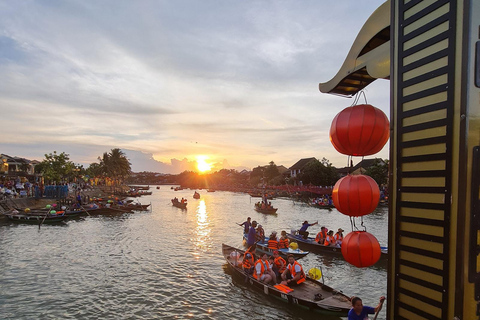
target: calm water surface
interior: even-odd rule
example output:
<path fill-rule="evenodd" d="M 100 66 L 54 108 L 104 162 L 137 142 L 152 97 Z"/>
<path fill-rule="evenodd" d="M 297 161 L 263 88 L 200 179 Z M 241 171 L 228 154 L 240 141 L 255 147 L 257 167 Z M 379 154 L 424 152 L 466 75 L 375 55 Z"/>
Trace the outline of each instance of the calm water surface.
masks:
<path fill-rule="evenodd" d="M 245 288 L 242 284 L 232 280 L 221 252 L 222 243 L 242 248 L 242 228 L 238 226 L 248 216 L 262 224 L 266 232 L 298 229 L 304 220 L 311 222 L 319 221 L 319 226 L 310 227 L 311 234 L 318 232 L 322 224 L 333 231 L 340 227 L 351 231 L 349 219 L 335 210 L 330 211 L 313 208 L 285 199 L 276 199 L 271 202 L 279 208 L 276 216 L 263 215 L 254 211 L 253 206 L 258 199 L 242 193 L 221 192 L 209 193 L 200 189 L 201 199 L 193 200 L 193 190 L 173 191 L 167 185 L 159 189 L 151 188 L 153 195 L 140 198 L 141 203 L 152 203 L 152 211 L 110 217 L 99 216 L 70 221 L 58 226 L 44 225 L 40 229 L 34 225 L 13 224 L 0 221 L 0 318 L 5 319 L 322 319 L 329 320 L 338 318 L 309 313 Z M 299 261 L 305 270 L 321 266 L 325 276 L 325 283 L 349 295 L 360 295 L 365 304 L 376 306 L 379 296 L 386 295 L 387 273 L 385 268 L 377 267 L 358 269 L 337 258 L 311 254 Z M 376 236 L 382 246 L 387 244 L 387 208 L 380 208 L 363 219 L 368 231 Z M 170 200 L 175 196 L 187 198 L 189 203 L 186 212 L 172 206 Z M 385 319 L 384 309 L 377 319 Z"/>

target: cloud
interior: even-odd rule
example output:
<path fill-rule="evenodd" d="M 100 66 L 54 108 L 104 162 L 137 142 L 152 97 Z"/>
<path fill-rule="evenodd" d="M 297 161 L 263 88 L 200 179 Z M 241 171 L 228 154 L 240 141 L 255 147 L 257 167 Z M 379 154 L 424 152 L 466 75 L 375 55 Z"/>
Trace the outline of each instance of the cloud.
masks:
<path fill-rule="evenodd" d="M 315 1 L 267 1 L 231 2 L 182 0 L 176 1 L 96 1 L 47 1 L 14 1 L 0 2 L 0 104 L 8 113 L 0 118 L 5 143 L 0 143 L 0 149 L 20 156 L 37 149 L 41 156 L 52 148 L 72 150 L 83 159 L 87 153 L 95 160 L 95 152 L 102 153 L 115 147 L 147 154 L 147 161 L 140 156 L 135 159 L 146 166 L 159 166 L 148 158 L 152 155 L 166 165 L 161 170 L 187 167 L 197 153 L 212 155 L 219 164 L 225 159 L 236 167 L 253 167 L 278 158 L 288 167 L 302 157 L 318 156 L 333 159 L 338 156 L 328 142 L 328 130 L 334 115 L 353 101 L 318 92 L 318 83 L 326 81 L 335 75 L 361 26 L 383 0 Z M 388 114 L 388 81 L 367 87 L 368 102 L 376 103 Z"/>

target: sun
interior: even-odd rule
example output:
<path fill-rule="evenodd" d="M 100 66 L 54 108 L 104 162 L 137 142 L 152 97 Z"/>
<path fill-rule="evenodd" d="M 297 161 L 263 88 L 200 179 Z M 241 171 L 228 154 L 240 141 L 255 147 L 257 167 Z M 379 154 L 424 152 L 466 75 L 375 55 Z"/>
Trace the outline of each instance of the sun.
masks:
<path fill-rule="evenodd" d="M 197 164 L 197 168 L 200 173 L 203 173 L 211 170 L 211 164 L 207 163 L 206 160 L 209 157 L 205 156 L 197 156 L 196 159 Z"/>

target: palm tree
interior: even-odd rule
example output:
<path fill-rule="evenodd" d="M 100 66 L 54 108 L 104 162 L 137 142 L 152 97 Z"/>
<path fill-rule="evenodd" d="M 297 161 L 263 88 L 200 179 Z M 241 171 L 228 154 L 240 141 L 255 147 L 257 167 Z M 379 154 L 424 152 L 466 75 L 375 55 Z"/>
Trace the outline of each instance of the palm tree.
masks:
<path fill-rule="evenodd" d="M 109 153 L 105 152 L 101 159 L 99 156 L 100 165 L 102 168 L 105 175 L 115 180 L 122 180 L 130 174 L 131 170 L 131 165 L 129 161 L 126 157 L 125 153 L 118 148 L 114 148 Z"/>

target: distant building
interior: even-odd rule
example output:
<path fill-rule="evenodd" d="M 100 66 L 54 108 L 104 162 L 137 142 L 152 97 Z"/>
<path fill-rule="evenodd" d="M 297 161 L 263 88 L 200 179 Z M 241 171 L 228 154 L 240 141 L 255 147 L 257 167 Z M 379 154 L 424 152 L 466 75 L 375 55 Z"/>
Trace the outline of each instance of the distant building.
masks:
<path fill-rule="evenodd" d="M 386 163 L 385 162 L 384 160 L 380 158 L 376 158 L 372 159 L 364 159 L 361 161 L 356 165 L 352 167 L 346 167 L 337 169 L 337 170 L 340 175 L 340 177 L 343 177 L 350 173 L 351 174 L 353 175 L 364 174 L 368 168 L 376 164 L 377 163 L 382 165 Z"/>
<path fill-rule="evenodd" d="M 1 164 L 0 172 L 7 174 L 13 174 L 24 173 L 29 175 L 33 175 L 34 173 L 35 166 L 41 162 L 34 160 L 32 161 L 27 159 L 18 157 L 14 157 L 4 154 L 0 154 Z"/>
<path fill-rule="evenodd" d="M 295 185 L 296 185 L 298 181 L 298 184 L 302 185 L 302 182 L 297 180 L 299 176 L 306 165 L 313 161 L 318 160 L 314 157 L 310 157 L 312 158 L 307 158 L 301 159 L 288 169 L 289 170 L 290 176 L 293 180 Z"/>

